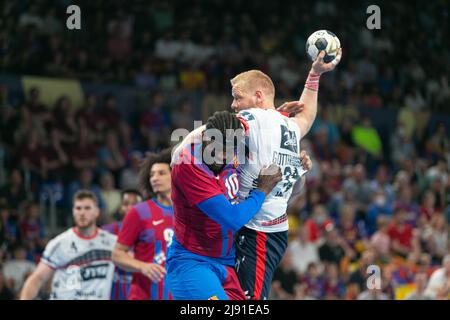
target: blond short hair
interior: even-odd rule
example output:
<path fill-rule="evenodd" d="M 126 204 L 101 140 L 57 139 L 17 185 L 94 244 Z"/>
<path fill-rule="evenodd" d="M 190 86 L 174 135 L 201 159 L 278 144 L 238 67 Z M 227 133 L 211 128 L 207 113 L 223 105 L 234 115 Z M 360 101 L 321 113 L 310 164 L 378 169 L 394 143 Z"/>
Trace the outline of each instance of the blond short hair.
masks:
<path fill-rule="evenodd" d="M 250 91 L 259 90 L 263 91 L 267 95 L 273 97 L 275 96 L 275 88 L 273 83 L 269 76 L 259 70 L 248 70 L 250 71 L 243 72 L 239 74 L 230 80 L 231 85 L 233 86 L 239 83 L 246 92 Z"/>

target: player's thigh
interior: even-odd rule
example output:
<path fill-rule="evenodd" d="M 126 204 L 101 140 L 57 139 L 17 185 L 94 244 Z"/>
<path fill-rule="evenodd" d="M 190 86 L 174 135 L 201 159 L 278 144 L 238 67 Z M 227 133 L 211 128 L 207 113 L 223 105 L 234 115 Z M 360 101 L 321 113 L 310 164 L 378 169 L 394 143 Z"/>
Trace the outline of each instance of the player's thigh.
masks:
<path fill-rule="evenodd" d="M 260 232 L 246 228 L 242 228 L 238 233 L 235 240 L 236 256 L 236 271 L 242 288 L 246 295 L 251 299 L 263 299 L 268 298 L 271 283 L 274 271 L 279 264 L 286 250 L 287 244 L 287 232 L 269 233 Z"/>
<path fill-rule="evenodd" d="M 245 228 L 240 229 L 235 237 L 236 263 L 235 268 L 241 287 L 246 295 L 251 299 L 253 296 L 256 274 L 257 263 L 256 248 L 256 233 L 252 230 Z"/>
<path fill-rule="evenodd" d="M 228 298 L 222 286 L 221 282 L 217 273 L 213 271 L 209 263 L 204 263 L 197 261 L 186 261 L 179 262 L 177 267 L 168 272 L 168 278 L 169 288 L 174 300 L 205 300 L 209 299 L 228 300 Z"/>
<path fill-rule="evenodd" d="M 244 292 L 241 286 L 238 278 L 234 268 L 229 266 L 225 267 L 226 272 L 226 276 L 225 281 L 223 281 L 222 285 L 225 291 L 225 292 L 230 300 L 246 300 L 246 297 Z"/>

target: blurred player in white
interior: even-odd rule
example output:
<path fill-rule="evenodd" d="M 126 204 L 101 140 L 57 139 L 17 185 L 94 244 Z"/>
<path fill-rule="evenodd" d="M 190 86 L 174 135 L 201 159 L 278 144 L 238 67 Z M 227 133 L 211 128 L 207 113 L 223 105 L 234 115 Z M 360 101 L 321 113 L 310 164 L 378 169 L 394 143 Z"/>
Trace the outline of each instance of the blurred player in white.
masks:
<path fill-rule="evenodd" d="M 114 272 L 114 265 L 111 260 L 112 251 L 116 242 L 117 236 L 101 229 L 96 226 L 96 221 L 99 215 L 98 200 L 93 192 L 86 190 L 80 190 L 74 195 L 73 215 L 75 226 L 51 240 L 46 247 L 40 262 L 31 276 L 27 279 L 21 292 L 20 300 L 33 299 L 38 295 L 41 288 L 53 277 L 50 299 L 55 300 L 110 300 L 111 288 Z"/>

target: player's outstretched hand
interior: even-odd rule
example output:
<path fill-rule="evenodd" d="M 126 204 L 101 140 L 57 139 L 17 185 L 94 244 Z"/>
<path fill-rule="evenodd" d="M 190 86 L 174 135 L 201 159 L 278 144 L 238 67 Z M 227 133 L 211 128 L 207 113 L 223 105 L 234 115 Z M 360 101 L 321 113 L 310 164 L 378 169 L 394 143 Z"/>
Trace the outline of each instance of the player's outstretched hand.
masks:
<path fill-rule="evenodd" d="M 166 272 L 165 268 L 155 263 L 142 263 L 140 270 L 142 274 L 143 274 L 147 277 L 153 282 L 158 282 L 162 280 Z"/>
<path fill-rule="evenodd" d="M 266 195 L 269 194 L 276 185 L 276 184 L 282 180 L 282 175 L 280 167 L 274 164 L 272 164 L 268 166 L 261 169 L 258 179 L 258 189 L 265 193 Z"/>
<path fill-rule="evenodd" d="M 279 107 L 276 109 L 279 111 L 288 113 L 290 115 L 294 114 L 294 115 L 302 111 L 303 111 L 304 107 L 304 103 L 303 103 L 299 101 L 292 101 L 290 102 L 285 102 Z"/>
<path fill-rule="evenodd" d="M 320 74 L 333 70 L 339 63 L 342 57 L 342 48 L 339 48 L 336 56 L 331 62 L 327 63 L 324 62 L 323 58 L 325 55 L 325 51 L 321 51 L 312 65 L 312 72 L 317 73 L 315 74 Z"/>
<path fill-rule="evenodd" d="M 300 157 L 302 165 L 304 169 L 304 170 L 309 171 L 311 170 L 313 165 L 312 161 L 310 157 L 305 150 L 302 150 L 300 153 Z"/>

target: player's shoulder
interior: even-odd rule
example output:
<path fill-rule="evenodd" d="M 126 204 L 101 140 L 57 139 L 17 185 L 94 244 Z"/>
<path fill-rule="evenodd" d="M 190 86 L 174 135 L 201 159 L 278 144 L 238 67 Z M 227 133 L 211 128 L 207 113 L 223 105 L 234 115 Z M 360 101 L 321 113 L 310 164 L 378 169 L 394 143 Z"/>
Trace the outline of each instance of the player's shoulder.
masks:
<path fill-rule="evenodd" d="M 117 239 L 117 235 L 114 234 L 103 229 L 99 229 L 98 234 L 99 237 L 111 240 L 115 240 Z"/>
<path fill-rule="evenodd" d="M 58 250 L 62 247 L 64 247 L 66 243 L 68 243 L 76 238 L 76 237 L 71 227 L 65 231 L 56 236 L 50 240 L 47 244 L 45 248 L 45 252 L 44 256 L 50 256 L 54 255 L 55 252 L 59 252 Z"/>
<path fill-rule="evenodd" d="M 151 218 L 152 214 L 152 210 L 154 203 L 151 199 L 147 199 L 149 200 L 142 201 L 135 204 L 127 214 L 127 218 L 129 216 L 135 216 L 139 218 L 141 220 L 143 220 Z"/>
<path fill-rule="evenodd" d="M 53 238 L 53 239 L 50 240 L 48 244 L 50 245 L 51 244 L 61 243 L 66 241 L 70 241 L 72 239 L 76 237 L 75 232 L 74 234 L 73 228 L 69 228 Z"/>

